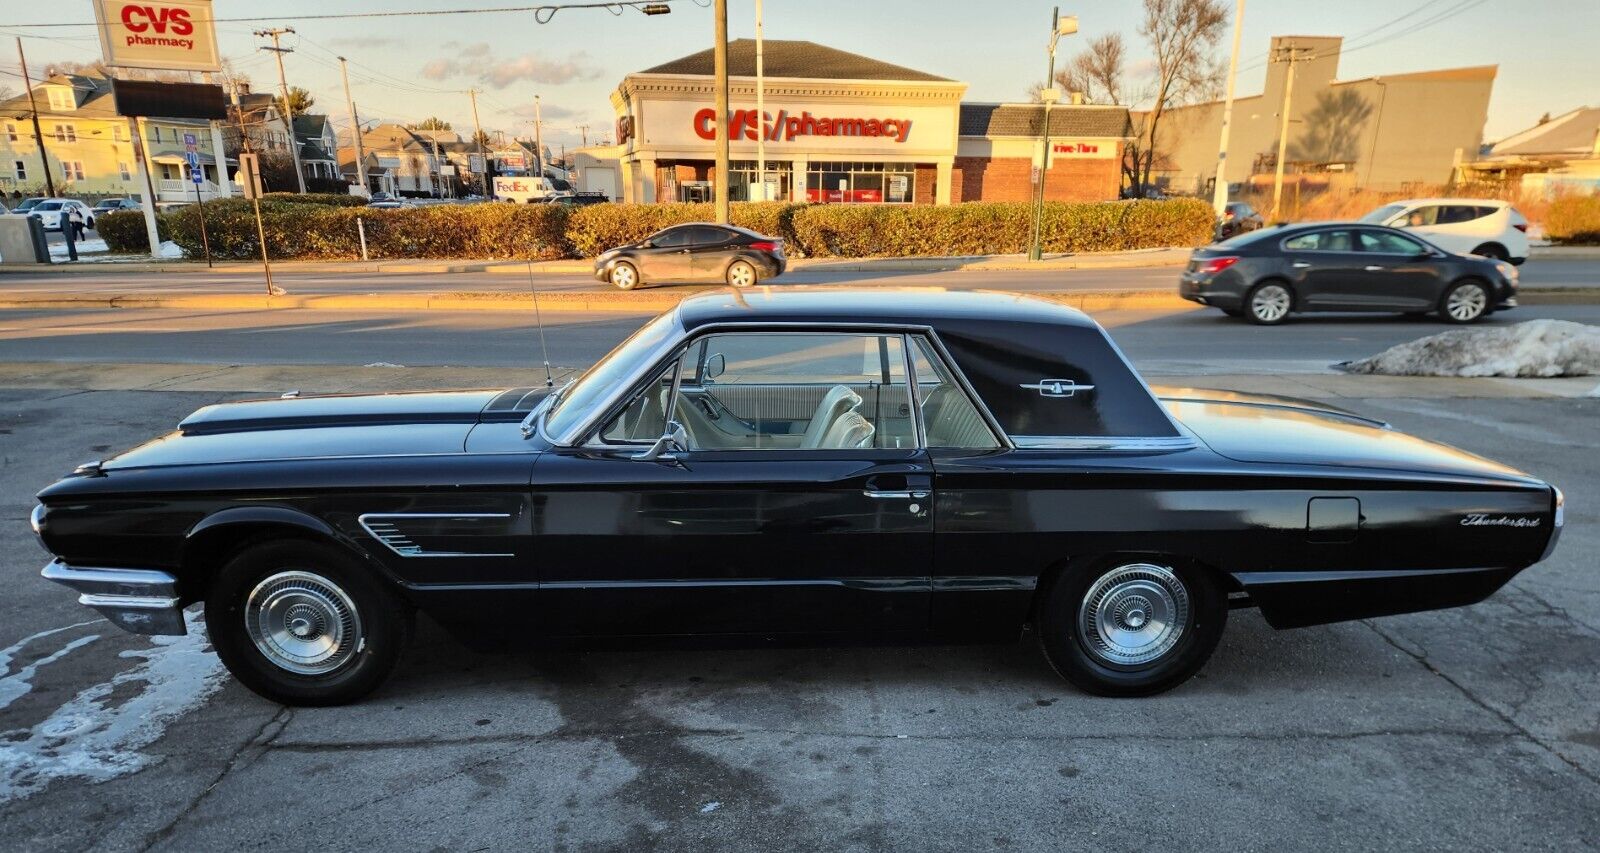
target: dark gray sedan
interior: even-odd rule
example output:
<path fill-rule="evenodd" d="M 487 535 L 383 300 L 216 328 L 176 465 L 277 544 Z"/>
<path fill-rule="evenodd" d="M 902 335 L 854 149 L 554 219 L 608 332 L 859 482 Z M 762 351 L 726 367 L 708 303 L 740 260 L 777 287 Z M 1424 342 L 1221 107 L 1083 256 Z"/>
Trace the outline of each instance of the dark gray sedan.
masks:
<path fill-rule="evenodd" d="M 665 228 L 636 243 L 617 247 L 602 253 L 594 261 L 594 275 L 598 280 L 608 282 L 623 290 L 630 290 L 642 284 L 673 282 L 724 282 L 733 287 L 748 287 L 782 274 L 787 265 L 783 240 L 735 226 L 712 223 L 686 223 Z"/>
<path fill-rule="evenodd" d="M 1453 254 L 1396 229 L 1360 223 L 1331 222 L 1299 224 L 1253 231 L 1195 251 L 1179 282 L 1181 297 L 1263 325 L 1279 324 L 1296 312 L 1329 311 L 1396 312 L 1417 316 L 1435 313 L 1448 323 L 1472 323 L 1491 313 L 1515 307 L 1519 275 L 1514 265 L 1486 258 Z"/>

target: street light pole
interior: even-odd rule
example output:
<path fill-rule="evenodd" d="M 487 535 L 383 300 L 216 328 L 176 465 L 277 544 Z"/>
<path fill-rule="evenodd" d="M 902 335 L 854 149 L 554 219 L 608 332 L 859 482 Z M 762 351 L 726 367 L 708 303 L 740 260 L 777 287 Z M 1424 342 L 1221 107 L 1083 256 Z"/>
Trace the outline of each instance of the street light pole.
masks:
<path fill-rule="evenodd" d="M 1213 205 L 1216 215 L 1220 217 L 1225 214 L 1229 194 L 1226 173 L 1226 160 L 1229 142 L 1229 136 L 1241 39 L 1242 20 L 1246 0 L 1237 0 L 1233 29 L 1233 37 L 1219 143 L 1219 152 L 1214 180 Z"/>
<path fill-rule="evenodd" d="M 347 61 L 345 57 L 338 56 L 352 130 L 353 140 L 353 146 L 355 150 L 358 180 L 362 188 L 362 195 L 370 195 L 364 158 L 361 129 L 353 100 L 351 96 L 347 71 Z M 335 154 L 336 160 L 338 153 L 336 149 Z"/>
<path fill-rule="evenodd" d="M 755 0 L 755 55 L 757 122 L 757 161 L 756 186 L 760 187 L 759 200 L 765 201 L 774 200 L 767 198 L 765 177 L 766 171 L 765 149 L 766 115 L 764 107 L 763 0 Z"/>
<path fill-rule="evenodd" d="M 36 146 L 39 152 L 47 189 L 47 197 L 55 198 L 55 189 L 49 165 L 48 155 L 40 128 L 37 104 L 28 71 L 21 37 L 16 38 L 20 66 L 29 101 L 29 111 L 31 116 Z"/>
<path fill-rule="evenodd" d="M 715 126 L 716 130 L 715 141 L 716 149 L 714 195 L 715 221 L 729 224 L 729 129 L 728 125 L 729 93 L 727 42 L 727 0 L 715 0 L 714 91 Z"/>
<path fill-rule="evenodd" d="M 1052 29 L 1048 51 L 1048 69 L 1044 87 L 1041 91 L 1043 111 L 1040 133 L 1041 146 L 1037 180 L 1034 187 L 1034 210 L 1029 255 L 1031 261 L 1042 260 L 1042 219 L 1046 177 L 1049 166 L 1049 126 L 1051 105 L 1059 96 L 1059 90 L 1055 89 L 1054 69 L 1057 46 L 1060 36 L 1077 33 L 1077 16 L 1062 17 L 1057 6 L 1053 11 Z"/>

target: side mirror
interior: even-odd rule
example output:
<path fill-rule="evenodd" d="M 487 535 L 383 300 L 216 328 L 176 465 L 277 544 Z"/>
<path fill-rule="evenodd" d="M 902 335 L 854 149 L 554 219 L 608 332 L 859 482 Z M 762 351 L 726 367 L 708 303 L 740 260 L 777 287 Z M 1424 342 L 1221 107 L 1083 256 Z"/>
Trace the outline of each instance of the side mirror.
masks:
<path fill-rule="evenodd" d="M 688 438 L 685 428 L 678 421 L 668 421 L 663 434 L 649 449 L 631 457 L 638 461 L 650 461 L 665 464 L 677 464 L 676 453 L 687 451 Z"/>
<path fill-rule="evenodd" d="M 715 353 L 708 357 L 705 363 L 704 374 L 704 378 L 708 380 L 715 379 L 723 374 L 726 368 L 726 360 L 724 355 L 720 353 Z"/>

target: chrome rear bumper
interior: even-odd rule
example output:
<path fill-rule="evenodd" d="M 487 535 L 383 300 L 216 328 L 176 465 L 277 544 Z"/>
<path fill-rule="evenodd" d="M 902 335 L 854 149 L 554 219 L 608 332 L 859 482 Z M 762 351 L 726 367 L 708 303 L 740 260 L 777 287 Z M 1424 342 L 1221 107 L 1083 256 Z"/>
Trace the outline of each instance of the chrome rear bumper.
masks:
<path fill-rule="evenodd" d="M 167 572 L 139 569 L 75 567 L 55 559 L 41 570 L 42 577 L 79 591 L 79 603 L 95 609 L 119 627 L 132 633 L 152 635 L 185 635 L 186 629 L 176 589 L 176 578 Z"/>

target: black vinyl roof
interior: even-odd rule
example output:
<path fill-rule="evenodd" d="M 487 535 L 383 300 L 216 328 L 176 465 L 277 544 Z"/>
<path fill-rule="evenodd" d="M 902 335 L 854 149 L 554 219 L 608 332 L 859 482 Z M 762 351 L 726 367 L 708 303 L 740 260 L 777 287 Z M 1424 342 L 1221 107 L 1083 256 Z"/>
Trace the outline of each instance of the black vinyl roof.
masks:
<path fill-rule="evenodd" d="M 768 77 L 907 81 L 951 82 L 945 78 L 808 41 L 765 39 L 763 45 L 763 73 Z M 698 75 L 709 76 L 714 73 L 713 50 L 709 48 L 644 70 L 640 73 Z M 755 42 L 751 39 L 737 39 L 728 43 L 728 73 L 732 76 L 755 77 Z"/>
<path fill-rule="evenodd" d="M 1044 112 L 1042 104 L 1006 104 L 962 103 L 960 109 L 960 136 L 1039 136 Z M 1050 111 L 1050 132 L 1052 136 L 1107 137 L 1121 138 L 1132 135 L 1129 113 L 1125 106 L 1107 105 L 1055 105 Z"/>
<path fill-rule="evenodd" d="M 703 326 L 721 323 L 844 323 L 930 326 L 937 329 L 943 324 L 981 324 L 1038 323 L 1097 329 L 1090 317 L 1068 306 L 1019 294 L 987 291 L 949 291 L 933 288 L 899 288 L 797 287 L 781 285 L 750 290 L 721 290 L 690 297 L 680 302 L 680 318 L 685 329 L 691 331 Z"/>

